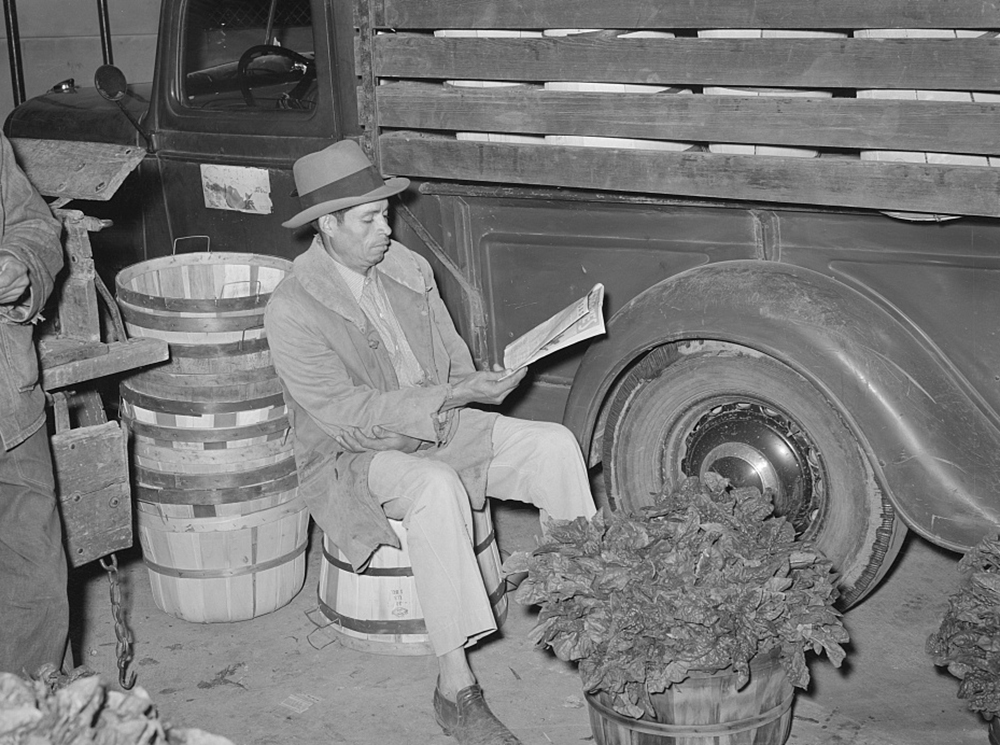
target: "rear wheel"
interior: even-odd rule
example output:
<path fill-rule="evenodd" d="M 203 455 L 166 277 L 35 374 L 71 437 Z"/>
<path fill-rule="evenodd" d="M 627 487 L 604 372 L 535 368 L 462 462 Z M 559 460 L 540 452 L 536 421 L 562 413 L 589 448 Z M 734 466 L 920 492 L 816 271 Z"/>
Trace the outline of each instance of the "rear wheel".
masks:
<path fill-rule="evenodd" d="M 715 342 L 693 342 L 654 349 L 630 372 L 612 394 L 604 436 L 603 466 L 609 507 L 633 508 L 650 504 L 661 491 L 673 489 L 682 478 L 715 471 L 737 486 L 752 486 L 773 492 L 776 514 L 788 517 L 799 535 L 813 540 L 833 563 L 840 576 L 841 608 L 853 605 L 872 590 L 893 562 L 905 531 L 879 487 L 861 449 L 840 415 L 811 383 L 783 363 L 741 347 Z"/>

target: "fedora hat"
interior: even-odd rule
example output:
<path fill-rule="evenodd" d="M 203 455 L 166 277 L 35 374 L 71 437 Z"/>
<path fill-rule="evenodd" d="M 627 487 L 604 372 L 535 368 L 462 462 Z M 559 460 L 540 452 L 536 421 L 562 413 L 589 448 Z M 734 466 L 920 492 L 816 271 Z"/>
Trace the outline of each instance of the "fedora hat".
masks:
<path fill-rule="evenodd" d="M 407 188 L 409 180 L 405 178 L 391 178 L 386 182 L 373 166 L 356 141 L 344 140 L 333 144 L 320 151 L 299 158 L 293 165 L 293 175 L 302 210 L 282 225 L 287 228 L 296 228 L 306 224 L 323 215 L 392 196 Z"/>

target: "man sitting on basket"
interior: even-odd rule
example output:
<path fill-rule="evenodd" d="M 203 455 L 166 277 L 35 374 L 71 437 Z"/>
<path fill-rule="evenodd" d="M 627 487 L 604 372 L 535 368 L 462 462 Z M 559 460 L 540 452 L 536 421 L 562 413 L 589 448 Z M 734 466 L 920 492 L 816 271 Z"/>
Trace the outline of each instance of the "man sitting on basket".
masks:
<path fill-rule="evenodd" d="M 483 508 L 486 495 L 535 504 L 544 520 L 593 516 L 595 510 L 581 453 L 571 433 L 559 424 L 524 421 L 470 408 L 470 404 L 500 404 L 522 380 L 526 371 L 477 371 L 441 299 L 427 260 L 389 238 L 388 198 L 403 191 L 410 182 L 399 177 L 384 181 L 355 142 L 345 140 L 296 161 L 293 174 L 303 210 L 283 224 L 291 229 L 310 224 L 317 232 L 310 247 L 294 261 L 294 270 L 274 291 L 265 315 L 266 332 L 291 416 L 300 490 L 320 528 L 359 571 L 379 545 L 400 546 L 387 518 L 403 520 L 417 593 L 440 670 L 433 698 L 437 722 L 462 744 L 511 745 L 520 742 L 488 709 L 467 659 L 466 649 L 498 628 L 473 548 L 471 509 Z"/>

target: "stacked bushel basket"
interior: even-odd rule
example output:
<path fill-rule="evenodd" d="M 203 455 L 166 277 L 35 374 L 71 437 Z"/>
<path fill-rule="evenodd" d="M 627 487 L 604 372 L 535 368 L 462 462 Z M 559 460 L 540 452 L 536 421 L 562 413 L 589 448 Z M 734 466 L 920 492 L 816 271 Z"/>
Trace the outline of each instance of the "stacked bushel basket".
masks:
<path fill-rule="evenodd" d="M 193 622 L 229 622 L 253 618 L 285 606 L 303 586 L 308 532 L 308 514 L 299 496 L 287 413 L 265 335 L 262 316 L 271 293 L 291 268 L 290 261 L 257 254 L 204 252 L 158 258 L 126 268 L 116 278 L 117 298 L 130 335 L 163 338 L 169 345 L 170 361 L 129 377 L 121 384 L 122 418 L 130 431 L 138 531 L 156 605 L 169 614 Z"/>

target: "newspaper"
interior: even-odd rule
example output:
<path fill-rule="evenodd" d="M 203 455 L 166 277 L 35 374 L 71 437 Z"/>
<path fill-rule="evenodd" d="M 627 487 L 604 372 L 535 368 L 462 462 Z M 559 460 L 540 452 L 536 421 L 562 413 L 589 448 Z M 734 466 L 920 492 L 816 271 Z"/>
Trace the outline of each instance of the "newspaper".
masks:
<path fill-rule="evenodd" d="M 505 349 L 503 361 L 504 367 L 512 373 L 554 352 L 579 342 L 605 333 L 603 313 L 604 285 L 598 282 L 588 294 L 510 343 Z"/>

